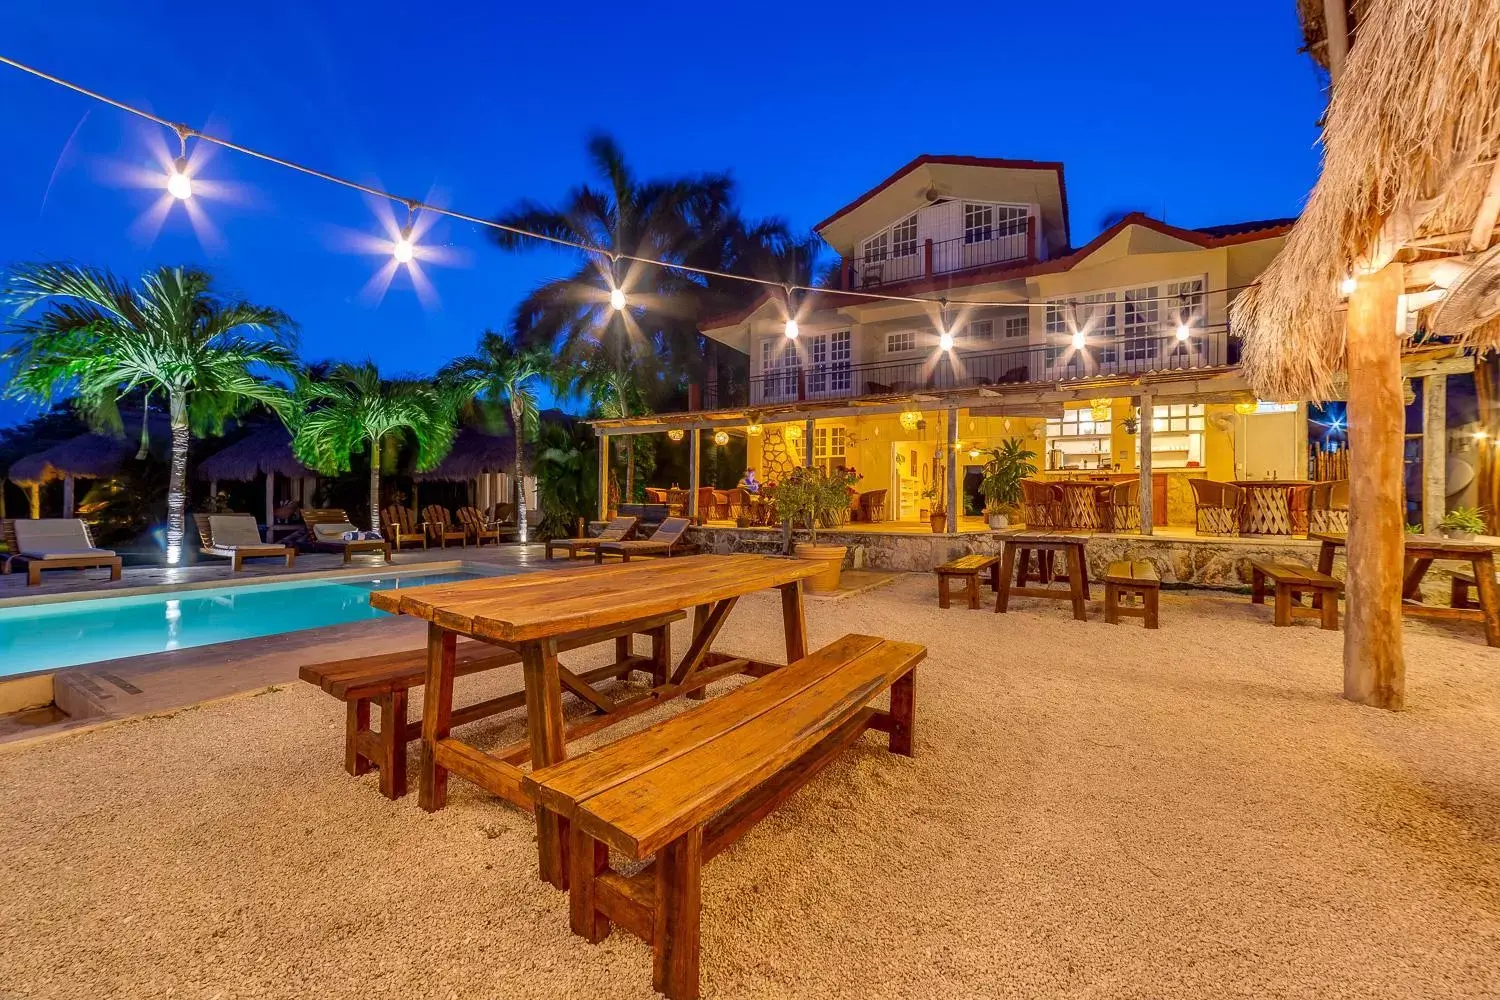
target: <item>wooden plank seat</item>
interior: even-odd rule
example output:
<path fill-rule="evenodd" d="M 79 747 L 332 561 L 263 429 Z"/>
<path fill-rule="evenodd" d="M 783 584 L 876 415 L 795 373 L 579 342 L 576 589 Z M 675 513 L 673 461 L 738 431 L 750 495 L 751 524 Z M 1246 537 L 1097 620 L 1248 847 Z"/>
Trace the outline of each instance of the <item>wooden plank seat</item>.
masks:
<path fill-rule="evenodd" d="M 557 549 L 565 551 L 569 560 L 577 559 L 579 555 L 591 552 L 606 542 L 621 541 L 629 539 L 636 529 L 639 522 L 638 517 L 621 515 L 611 519 L 596 536 L 581 538 L 554 538 L 547 541 L 545 550 L 546 558 L 551 561 Z"/>
<path fill-rule="evenodd" d="M 421 737 L 421 721 L 406 719 L 409 689 L 426 683 L 427 652 L 425 648 L 308 665 L 300 668 L 299 677 L 347 704 L 345 766 L 350 775 L 361 776 L 374 767 L 380 771 L 380 793 L 393 800 L 407 794 L 407 743 Z M 635 634 L 649 635 L 655 649 L 670 648 L 670 624 L 685 617 L 681 611 L 590 633 L 558 643 L 563 651 L 614 639 L 617 645 L 614 663 L 576 675 L 588 684 L 611 676 L 626 680 L 635 668 L 651 672 L 655 683 L 666 682 L 653 657 L 634 654 L 631 641 Z M 455 675 L 466 675 L 522 662 L 521 655 L 514 650 L 477 641 L 460 644 L 455 653 Z M 525 705 L 525 692 L 519 691 L 452 710 L 451 725 L 458 726 Z M 371 728 L 371 704 L 380 707 L 380 731 Z"/>
<path fill-rule="evenodd" d="M 938 581 L 938 596 L 940 608 L 946 609 L 950 607 L 950 582 L 953 577 L 964 578 L 969 609 L 980 608 L 979 574 L 987 570 L 992 590 L 999 590 L 1000 556 L 970 553 L 939 566 L 935 570 Z"/>
<path fill-rule="evenodd" d="M 1161 581 L 1153 564 L 1145 560 L 1123 560 L 1111 562 L 1105 576 L 1105 622 L 1117 625 L 1121 616 L 1142 617 L 1146 629 L 1157 629 L 1159 624 L 1159 598 Z M 1140 605 L 1121 604 L 1120 597 L 1139 599 Z"/>
<path fill-rule="evenodd" d="M 771 812 L 870 727 L 888 734 L 890 752 L 912 755 L 915 667 L 927 654 L 921 645 L 850 634 L 806 657 L 694 709 L 589 753 L 533 772 L 525 779 L 541 807 L 567 828 L 569 908 L 571 929 L 594 944 L 605 939 L 613 920 L 652 945 L 654 988 L 675 1000 L 698 997 L 701 867 Z M 609 868 L 610 847 L 637 861 L 656 859 L 637 875 L 626 875 Z M 889 711 L 866 707 L 886 688 L 891 690 Z"/>
<path fill-rule="evenodd" d="M 1310 567 L 1288 563 L 1279 563 L 1253 558 L 1248 560 L 1252 570 L 1252 604 L 1264 604 L 1267 578 L 1273 583 L 1275 592 L 1274 624 L 1279 627 L 1291 626 L 1293 617 L 1319 618 L 1322 629 L 1338 630 L 1338 596 L 1342 588 L 1340 581 Z M 1304 592 L 1313 599 L 1313 607 L 1303 608 L 1300 602 Z"/>

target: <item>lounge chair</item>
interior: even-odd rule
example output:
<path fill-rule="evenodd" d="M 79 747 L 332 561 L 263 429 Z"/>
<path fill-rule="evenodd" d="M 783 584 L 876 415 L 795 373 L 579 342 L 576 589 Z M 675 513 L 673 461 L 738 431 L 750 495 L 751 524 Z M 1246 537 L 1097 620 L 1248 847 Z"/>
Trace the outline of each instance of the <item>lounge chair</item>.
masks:
<path fill-rule="evenodd" d="M 241 571 L 245 558 L 283 558 L 287 567 L 294 566 L 296 551 L 294 547 L 280 544 L 265 543 L 261 539 L 259 527 L 253 516 L 248 514 L 198 514 L 192 516 L 201 541 L 200 553 L 212 556 L 230 558 L 232 562 L 232 572 Z"/>
<path fill-rule="evenodd" d="M 384 536 L 391 544 L 396 551 L 400 551 L 403 546 L 419 544 L 424 550 L 427 546 L 426 532 L 417 528 L 411 509 L 398 504 L 386 507 L 382 512 L 382 527 Z"/>
<path fill-rule="evenodd" d="M 321 551 L 334 551 L 343 553 L 343 563 L 348 564 L 355 553 L 375 553 L 383 555 L 385 562 L 391 562 L 391 544 L 383 538 L 372 538 L 345 540 L 344 535 L 358 531 L 345 510 L 337 508 L 306 508 L 303 512 L 303 517 L 311 537 L 305 545 L 311 549 Z"/>
<path fill-rule="evenodd" d="M 643 539 L 601 542 L 595 549 L 595 563 L 602 563 L 606 555 L 619 556 L 627 563 L 632 557 L 649 556 L 670 557 L 682 542 L 690 522 L 686 517 L 668 517 L 649 539 Z"/>
<path fill-rule="evenodd" d="M 555 549 L 562 549 L 567 552 L 569 561 L 578 558 L 580 554 L 596 549 L 603 543 L 627 540 L 637 526 L 638 518 L 631 516 L 620 516 L 611 520 L 599 535 L 585 538 L 559 538 L 549 540 L 546 544 L 546 558 L 551 560 Z"/>
<path fill-rule="evenodd" d="M 81 569 L 107 567 L 111 572 L 110 580 L 119 580 L 121 576 L 121 558 L 111 550 L 95 547 L 86 524 L 82 519 L 6 519 L 4 523 L 4 533 L 11 555 L 5 562 L 3 572 L 10 573 L 17 558 L 26 565 L 28 577 L 27 586 L 40 585 L 42 570 L 65 568 Z"/>
<path fill-rule="evenodd" d="M 455 540 L 466 548 L 468 537 L 467 532 L 453 524 L 452 518 L 447 509 L 441 505 L 435 504 L 422 508 L 423 527 L 427 530 L 429 539 L 438 543 L 441 547 L 446 548 L 448 541 Z"/>
<path fill-rule="evenodd" d="M 482 514 L 475 507 L 466 506 L 458 509 L 456 515 L 460 526 L 466 534 L 477 546 L 482 546 L 484 539 L 491 539 L 498 545 L 503 534 L 514 534 L 516 529 L 512 527 L 503 527 L 486 521 Z"/>

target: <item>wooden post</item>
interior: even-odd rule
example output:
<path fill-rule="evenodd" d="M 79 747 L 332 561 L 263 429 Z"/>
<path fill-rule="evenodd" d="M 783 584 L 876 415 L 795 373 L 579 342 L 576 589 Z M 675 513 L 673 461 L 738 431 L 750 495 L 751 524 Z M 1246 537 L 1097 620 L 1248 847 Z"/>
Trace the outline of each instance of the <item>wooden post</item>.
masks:
<path fill-rule="evenodd" d="M 598 468 L 597 472 L 598 504 L 598 520 L 603 521 L 608 520 L 608 495 L 609 475 L 608 471 L 609 449 L 609 440 L 606 434 L 597 434 L 598 448 Z"/>
<path fill-rule="evenodd" d="M 40 518 L 40 502 L 39 483 L 33 482 L 29 486 L 30 518 L 35 519 Z"/>
<path fill-rule="evenodd" d="M 814 434 L 815 430 L 815 420 L 810 417 L 805 421 L 803 448 L 803 465 L 810 468 L 813 464 Z"/>
<path fill-rule="evenodd" d="M 73 518 L 75 509 L 75 497 L 76 481 L 74 476 L 68 475 L 63 478 L 63 518 Z"/>
<path fill-rule="evenodd" d="M 1427 375 L 1424 380 L 1423 467 L 1423 500 L 1424 530 L 1431 535 L 1437 532 L 1439 523 L 1445 515 L 1447 486 L 1446 471 L 1447 428 L 1446 424 L 1447 376 L 1442 374 Z"/>
<path fill-rule="evenodd" d="M 265 523 L 269 531 L 270 526 L 274 524 L 275 498 L 275 471 L 268 471 L 265 475 Z M 379 521 L 379 510 L 372 512 L 371 522 L 378 525 Z"/>
<path fill-rule="evenodd" d="M 947 505 L 945 531 L 952 534 L 957 532 L 959 511 L 961 502 L 958 493 L 959 480 L 957 467 L 958 445 L 958 426 L 959 412 L 957 407 L 951 406 L 947 409 L 946 447 L 945 445 Z"/>
<path fill-rule="evenodd" d="M 1153 535 L 1154 523 L 1152 468 L 1152 441 L 1153 397 L 1148 393 L 1142 393 L 1137 399 L 1140 411 L 1138 419 L 1138 438 L 1140 446 L 1139 467 L 1139 484 L 1140 534 L 1147 536 Z"/>
<path fill-rule="evenodd" d="M 699 512 L 698 507 L 698 492 L 701 473 L 701 443 L 702 431 L 696 428 L 691 431 L 689 472 L 690 484 L 688 498 L 688 518 L 695 523 Z"/>
<path fill-rule="evenodd" d="M 1350 464 L 1350 524 L 1347 539 L 1346 620 L 1344 642 L 1344 696 L 1352 701 L 1398 711 L 1404 704 L 1404 660 L 1401 639 L 1401 601 L 1404 563 L 1404 419 L 1397 320 L 1398 301 L 1404 290 L 1403 266 L 1391 263 L 1375 274 L 1357 278 L 1357 289 L 1350 298 L 1347 321 L 1348 419 L 1349 448 L 1359 460 Z"/>

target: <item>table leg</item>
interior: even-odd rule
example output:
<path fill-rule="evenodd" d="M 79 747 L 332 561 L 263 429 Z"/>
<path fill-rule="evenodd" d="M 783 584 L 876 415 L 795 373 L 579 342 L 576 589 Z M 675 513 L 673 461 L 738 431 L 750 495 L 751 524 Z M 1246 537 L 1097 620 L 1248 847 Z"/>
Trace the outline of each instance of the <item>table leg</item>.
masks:
<path fill-rule="evenodd" d="M 533 768 L 539 769 L 566 759 L 560 677 L 557 658 L 557 643 L 554 638 L 525 643 L 521 649 L 530 742 Z M 549 809 L 538 808 L 536 812 L 540 877 L 559 889 L 567 888 L 567 821 Z"/>
<path fill-rule="evenodd" d="M 671 637 L 669 625 L 663 625 L 651 632 L 652 682 L 653 688 L 668 683 L 671 667 Z"/>
<path fill-rule="evenodd" d="M 1015 571 L 1016 547 L 1010 542 L 1006 542 L 1004 548 L 999 583 L 996 599 L 996 613 L 1007 613 L 1010 587 Z"/>
<path fill-rule="evenodd" d="M 1085 602 L 1091 600 L 1091 595 L 1089 575 L 1087 567 L 1087 558 L 1086 547 L 1080 542 L 1075 548 L 1077 553 L 1079 570 L 1082 582 L 1082 591 Z"/>
<path fill-rule="evenodd" d="M 803 597 L 803 581 L 799 580 L 780 586 L 783 613 L 786 659 L 789 665 L 807 656 L 807 635 Z"/>
<path fill-rule="evenodd" d="M 1489 550 L 1473 555 L 1471 563 L 1475 575 L 1479 601 L 1484 618 L 1485 633 L 1488 645 L 1492 647 L 1500 646 L 1500 594 L 1495 581 L 1493 555 Z"/>
<path fill-rule="evenodd" d="M 1074 619 L 1081 621 L 1087 621 L 1085 603 L 1087 586 L 1083 575 L 1081 546 L 1068 545 L 1066 549 L 1066 558 L 1068 563 L 1069 583 Z"/>
<path fill-rule="evenodd" d="M 1325 575 L 1331 575 L 1333 567 L 1335 554 L 1335 545 L 1329 541 L 1323 540 L 1320 544 L 1320 549 L 1317 567 L 1319 573 Z"/>
<path fill-rule="evenodd" d="M 695 638 L 702 633 L 709 619 L 711 609 L 711 605 L 698 605 L 694 607 L 693 630 Z M 706 689 L 700 688 L 690 692 L 685 696 L 690 700 L 701 701 L 707 699 Z"/>
<path fill-rule="evenodd" d="M 1403 600 L 1415 600 L 1420 601 L 1420 583 L 1434 560 L 1425 556 L 1413 559 L 1408 559 L 1402 591 Z"/>
<path fill-rule="evenodd" d="M 456 635 L 443 629 L 434 623 L 429 623 L 427 669 L 424 688 L 423 728 L 419 804 L 425 810 L 431 812 L 443 808 L 446 802 L 447 770 L 436 763 L 436 743 L 448 737 L 451 727 L 452 689 L 454 674 Z"/>

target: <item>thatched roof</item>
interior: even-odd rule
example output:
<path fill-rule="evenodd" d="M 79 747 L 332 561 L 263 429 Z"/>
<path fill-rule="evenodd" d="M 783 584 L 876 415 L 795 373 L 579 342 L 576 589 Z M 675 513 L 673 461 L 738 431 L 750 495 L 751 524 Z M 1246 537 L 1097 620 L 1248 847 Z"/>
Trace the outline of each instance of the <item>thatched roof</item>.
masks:
<path fill-rule="evenodd" d="M 416 481 L 468 481 L 483 474 L 500 472 L 513 473 L 515 458 L 515 439 L 511 434 L 497 435 L 472 427 L 465 427 L 460 430 L 448 455 L 437 467 L 429 471 L 415 474 Z"/>
<path fill-rule="evenodd" d="M 121 436 L 92 432 L 85 433 L 18 460 L 10 466 L 6 477 L 18 483 L 42 483 L 71 476 L 88 479 L 110 478 L 138 453 L 141 427 L 140 417 L 126 418 Z M 169 427 L 165 416 L 152 414 L 150 431 L 152 449 L 158 451 L 168 439 Z"/>
<path fill-rule="evenodd" d="M 1253 389 L 1266 398 L 1325 398 L 1332 378 L 1342 365 L 1344 330 L 1339 284 L 1351 271 L 1382 267 L 1399 248 L 1402 261 L 1459 260 L 1494 243 L 1493 229 L 1476 223 L 1486 190 L 1500 178 L 1500 5 L 1493 0 L 1386 0 L 1365 9 L 1356 44 L 1335 87 L 1325 124 L 1323 173 L 1281 252 L 1261 276 L 1232 306 L 1231 324 L 1244 339 L 1245 373 Z M 1471 329 L 1430 328 L 1429 332 L 1488 347 L 1500 344 L 1500 319 Z"/>
<path fill-rule="evenodd" d="M 289 477 L 312 476 L 316 473 L 304 466 L 293 454 L 290 434 L 281 424 L 275 424 L 252 432 L 243 438 L 200 462 L 196 474 L 201 480 L 244 481 L 254 479 L 267 472 Z"/>
<path fill-rule="evenodd" d="M 1299 18 L 1304 36 L 1304 48 L 1322 67 L 1328 67 L 1326 9 L 1324 0 L 1297 0 Z M 1340 0 L 1344 5 L 1350 37 L 1354 36 L 1369 0 Z"/>

